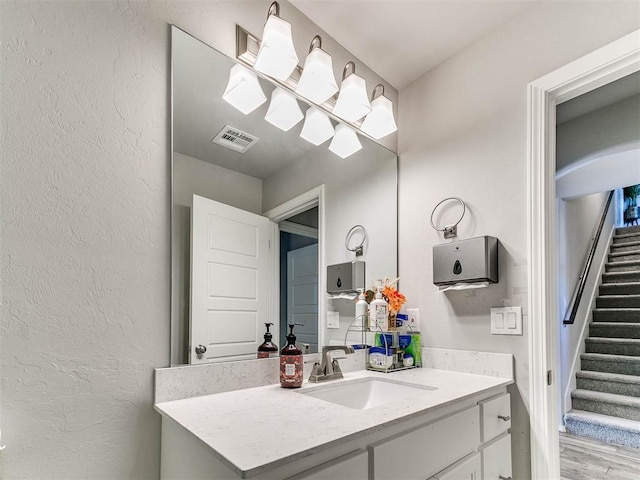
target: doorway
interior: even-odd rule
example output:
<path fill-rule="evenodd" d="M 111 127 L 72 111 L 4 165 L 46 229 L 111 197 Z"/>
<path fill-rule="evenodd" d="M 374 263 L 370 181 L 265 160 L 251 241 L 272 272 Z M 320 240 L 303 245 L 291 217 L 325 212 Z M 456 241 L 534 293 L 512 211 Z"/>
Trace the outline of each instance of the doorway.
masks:
<path fill-rule="evenodd" d="M 556 105 L 640 70 L 640 29 L 529 84 L 528 89 L 528 190 L 529 326 L 530 335 L 529 352 L 529 380 L 531 435 L 531 478 L 560 478 L 557 418 L 559 391 L 556 378 L 558 361 L 557 282 L 556 277 L 557 255 L 556 248 L 555 177 L 556 169 L 555 146 Z"/>

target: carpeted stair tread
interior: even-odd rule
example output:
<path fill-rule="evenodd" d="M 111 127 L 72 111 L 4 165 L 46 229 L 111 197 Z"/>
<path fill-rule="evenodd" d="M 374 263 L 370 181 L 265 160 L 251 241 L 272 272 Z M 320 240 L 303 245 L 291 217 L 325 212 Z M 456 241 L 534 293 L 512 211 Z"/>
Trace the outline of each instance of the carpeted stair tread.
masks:
<path fill-rule="evenodd" d="M 640 270 L 632 270 L 634 271 L 611 272 L 607 272 L 603 273 L 602 278 L 603 283 L 615 283 L 636 282 L 640 281 Z"/>
<path fill-rule="evenodd" d="M 640 322 L 640 308 L 597 308 L 593 310 L 593 322 L 622 322 L 633 323 Z"/>
<path fill-rule="evenodd" d="M 592 322 L 589 326 L 589 336 L 596 337 L 619 338 L 629 338 L 636 339 L 640 338 L 640 323 L 612 322 Z"/>
<path fill-rule="evenodd" d="M 596 298 L 596 306 L 598 309 L 605 308 L 640 308 L 640 294 L 630 294 L 626 295 L 602 295 Z"/>
<path fill-rule="evenodd" d="M 640 249 L 636 250 L 632 250 L 624 252 L 617 252 L 608 254 L 608 262 L 615 263 L 623 261 L 636 260 L 640 260 Z"/>
<path fill-rule="evenodd" d="M 581 370 L 586 371 L 596 371 L 628 375 L 640 375 L 640 356 L 635 356 L 594 353 L 586 353 L 580 355 L 581 363 Z"/>
<path fill-rule="evenodd" d="M 633 233 L 625 233 L 613 236 L 613 244 L 616 245 L 623 244 L 631 242 L 636 242 L 640 241 L 640 233 L 631 232 Z"/>
<path fill-rule="evenodd" d="M 640 398 L 640 376 L 619 374 L 604 372 L 581 370 L 576 373 L 576 388 L 582 390 L 595 391 Z"/>
<path fill-rule="evenodd" d="M 640 421 L 640 398 L 624 395 L 596 391 L 576 389 L 571 394 L 572 404 L 573 408 L 589 411 L 606 415 L 610 415 L 637 421 Z"/>
<path fill-rule="evenodd" d="M 640 248 L 640 241 L 635 241 L 631 242 L 627 242 L 623 243 L 611 244 L 610 253 L 622 252 L 626 252 L 636 250 Z"/>
<path fill-rule="evenodd" d="M 640 294 L 640 282 L 633 282 L 617 283 L 613 283 L 601 284 L 599 288 L 599 295 L 603 296 L 608 295 L 619 295 L 636 294 Z"/>
<path fill-rule="evenodd" d="M 640 226 L 638 225 L 634 225 L 636 226 L 632 226 L 620 227 L 616 228 L 615 235 L 620 235 L 630 233 L 640 233 Z"/>
<path fill-rule="evenodd" d="M 619 355 L 605 354 L 594 354 L 587 353 L 585 354 L 581 354 L 581 359 L 586 360 L 596 360 L 604 362 L 627 363 L 636 363 L 640 364 L 640 359 L 632 356 Z"/>
<path fill-rule="evenodd" d="M 589 400 L 600 403 L 623 405 L 630 407 L 637 408 L 638 410 L 638 414 L 640 417 L 640 398 L 623 395 L 620 395 L 602 392 L 598 392 L 587 390 L 576 389 L 572 393 L 572 398 Z"/>
<path fill-rule="evenodd" d="M 623 261 L 610 262 L 605 264 L 605 272 L 625 272 L 640 271 L 640 260 L 627 260 Z"/>
<path fill-rule="evenodd" d="M 586 353 L 608 354 L 628 356 L 640 356 L 640 339 L 622 338 L 592 337 L 587 337 L 585 340 Z"/>
<path fill-rule="evenodd" d="M 576 372 L 576 377 L 598 380 L 612 381 L 622 383 L 627 383 L 640 385 L 640 376 L 630 375 L 616 374 L 605 372 L 591 371 L 587 371 L 581 370 Z"/>
<path fill-rule="evenodd" d="M 566 413 L 564 417 L 566 428 L 569 433 L 581 436 L 594 438 L 604 442 L 620 445 L 624 445 L 636 448 L 640 447 L 640 422 L 576 409 L 573 409 Z"/>

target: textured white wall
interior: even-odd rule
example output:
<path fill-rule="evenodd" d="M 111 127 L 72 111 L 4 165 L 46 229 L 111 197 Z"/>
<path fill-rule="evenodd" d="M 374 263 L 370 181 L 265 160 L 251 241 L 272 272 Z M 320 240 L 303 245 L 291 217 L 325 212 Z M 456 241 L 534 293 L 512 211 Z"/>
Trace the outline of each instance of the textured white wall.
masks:
<path fill-rule="evenodd" d="M 399 246 L 402 287 L 412 305 L 420 308 L 423 340 L 427 347 L 482 350 L 514 354 L 517 386 L 510 389 L 514 408 L 512 428 L 513 438 L 514 479 L 529 478 L 528 373 L 528 332 L 526 327 L 527 283 L 527 242 L 526 87 L 529 82 L 640 27 L 640 4 L 636 2 L 553 2 L 534 6 L 435 69 L 400 92 L 399 123 L 400 180 L 399 197 Z M 436 294 L 432 281 L 432 246 L 445 240 L 429 226 L 429 214 L 436 203 L 448 196 L 459 196 L 467 202 L 468 211 L 459 228 L 459 238 L 493 234 L 500 239 L 500 283 L 478 291 Z M 502 305 L 522 305 L 525 309 L 524 335 L 520 337 L 492 336 L 490 332 L 490 307 Z"/>
<path fill-rule="evenodd" d="M 170 23 L 174 23 L 230 56 L 235 53 L 235 23 L 257 33 L 262 29 L 269 1 L 63 1 L 20 2 L 0 1 L 1 113 L 2 163 L 0 167 L 2 305 L 0 326 L 2 377 L 1 430 L 8 447 L 0 456 L 5 478 L 157 478 L 159 474 L 160 418 L 152 409 L 152 369 L 169 365 L 170 295 L 170 126 L 169 109 Z M 280 13 L 293 22 L 298 51 L 305 52 L 317 28 L 284 0 Z M 327 37 L 324 46 L 342 60 L 350 55 Z M 358 70 L 372 83 L 379 78 L 363 67 Z"/>

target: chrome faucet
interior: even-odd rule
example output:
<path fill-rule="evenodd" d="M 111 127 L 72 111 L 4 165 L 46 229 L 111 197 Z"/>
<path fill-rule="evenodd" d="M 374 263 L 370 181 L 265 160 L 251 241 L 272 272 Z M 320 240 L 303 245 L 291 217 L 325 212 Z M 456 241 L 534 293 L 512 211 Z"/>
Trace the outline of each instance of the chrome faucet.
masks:
<path fill-rule="evenodd" d="M 356 352 L 353 347 L 349 345 L 345 345 L 341 346 L 324 346 L 322 349 L 322 362 L 314 364 L 312 372 L 308 380 L 315 383 L 335 379 L 343 378 L 343 374 L 339 365 L 338 360 L 346 357 L 332 358 L 330 352 L 340 350 L 347 354 L 352 354 Z"/>

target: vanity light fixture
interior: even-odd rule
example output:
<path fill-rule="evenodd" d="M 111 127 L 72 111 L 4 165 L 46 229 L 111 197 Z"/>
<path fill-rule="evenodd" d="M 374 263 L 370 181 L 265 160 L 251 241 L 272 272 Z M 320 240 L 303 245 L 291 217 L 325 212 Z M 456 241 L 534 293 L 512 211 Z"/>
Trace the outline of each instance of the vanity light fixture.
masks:
<path fill-rule="evenodd" d="M 256 74 L 247 68 L 239 64 L 235 64 L 231 69 L 228 83 L 222 98 L 241 112 L 246 115 L 250 113 L 264 103 L 267 99 L 260 85 Z"/>
<path fill-rule="evenodd" d="M 335 130 L 331 121 L 327 115 L 316 108 L 312 106 L 306 111 L 305 120 L 300 136 L 300 137 L 317 146 L 323 143 L 335 135 Z"/>
<path fill-rule="evenodd" d="M 306 98 L 319 105 L 323 103 L 333 96 L 338 90 L 333 70 L 332 57 L 321 48 L 322 44 L 322 40 L 320 36 L 316 35 L 312 40 L 310 47 L 308 56 L 306 57 L 301 76 L 295 89 L 296 93 Z"/>
<path fill-rule="evenodd" d="M 267 21 L 264 27 L 262 39 L 255 63 L 254 68 L 258 71 L 281 81 L 286 81 L 297 66 L 299 60 L 293 44 L 291 28 L 291 24 L 287 22 L 279 17 L 279 3 L 275 1 L 269 6 Z"/>
<path fill-rule="evenodd" d="M 344 124 L 340 123 L 336 127 L 336 132 L 329 147 L 329 150 L 344 159 L 350 156 L 360 150 L 362 146 L 355 131 L 351 128 Z"/>
<path fill-rule="evenodd" d="M 272 91 L 271 101 L 267 112 L 265 116 L 265 120 L 284 131 L 288 131 L 295 125 L 302 120 L 304 116 L 295 97 L 278 86 Z"/>
<path fill-rule="evenodd" d="M 339 95 L 333 110 L 333 114 L 349 122 L 355 122 L 369 113 L 372 108 L 368 96 L 366 85 L 366 81 L 355 73 L 355 62 L 349 61 L 345 66 L 343 70 L 343 80 L 340 89 Z M 347 72 L 350 67 L 352 71 L 348 76 Z"/>
<path fill-rule="evenodd" d="M 384 86 L 381 84 L 377 84 L 372 93 L 372 102 L 371 100 L 372 111 L 366 117 L 361 127 L 361 130 L 375 139 L 380 139 L 398 130 L 393 113 L 393 102 L 384 95 Z M 376 98 L 376 90 L 380 92 Z"/>

